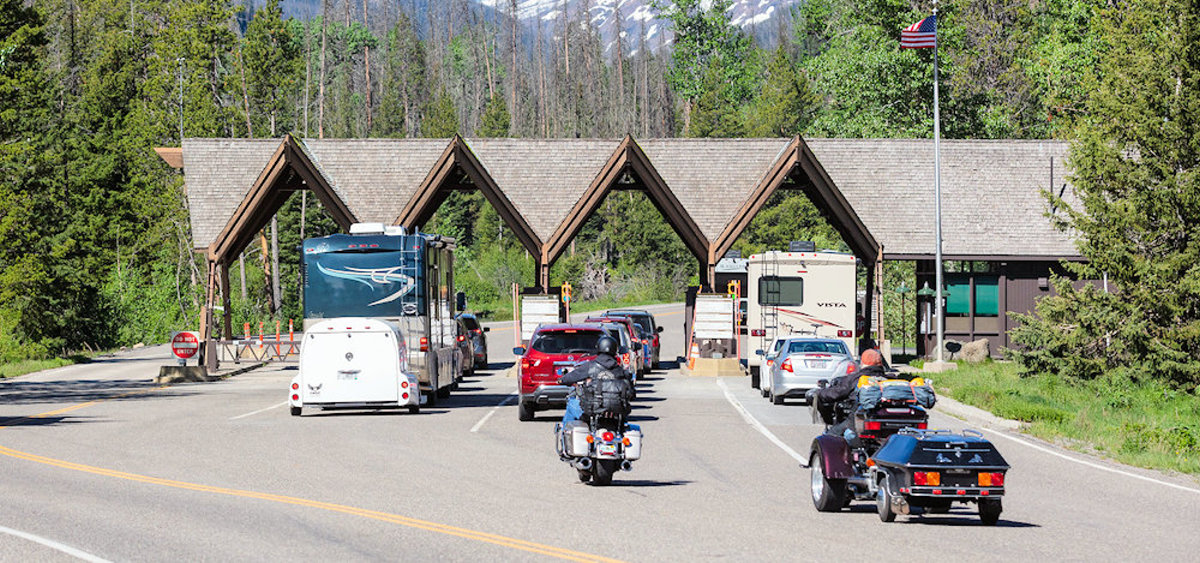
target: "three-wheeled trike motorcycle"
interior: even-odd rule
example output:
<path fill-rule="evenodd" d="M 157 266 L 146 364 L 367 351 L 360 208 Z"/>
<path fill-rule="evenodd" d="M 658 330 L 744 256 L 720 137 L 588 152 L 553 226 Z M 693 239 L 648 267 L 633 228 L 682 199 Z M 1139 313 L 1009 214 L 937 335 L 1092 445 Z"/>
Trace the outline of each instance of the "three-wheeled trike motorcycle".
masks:
<path fill-rule="evenodd" d="M 809 458 L 812 498 L 817 511 L 837 512 L 855 500 L 875 500 L 881 521 L 892 522 L 898 514 L 911 514 L 948 512 L 953 502 L 976 503 L 983 524 L 996 525 L 1001 512 L 1007 463 L 994 446 L 977 432 L 967 430 L 960 434 L 944 430 L 927 430 L 929 412 L 914 399 L 898 399 L 896 393 L 885 393 L 883 398 L 874 398 L 861 405 L 856 397 L 837 403 L 830 418 L 823 418 L 827 428 L 853 416 L 853 431 L 840 435 L 822 433 L 813 440 Z M 823 419 L 814 403 L 809 405 L 815 422 Z M 906 383 L 912 389 L 912 380 Z"/>

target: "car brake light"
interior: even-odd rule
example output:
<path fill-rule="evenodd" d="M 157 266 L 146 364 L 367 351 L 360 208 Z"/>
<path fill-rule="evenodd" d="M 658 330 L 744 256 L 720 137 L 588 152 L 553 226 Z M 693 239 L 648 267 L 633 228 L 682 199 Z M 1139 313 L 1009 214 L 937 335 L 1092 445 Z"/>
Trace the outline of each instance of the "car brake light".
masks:
<path fill-rule="evenodd" d="M 927 429 L 927 423 L 925 422 L 920 422 L 915 425 L 916 428 L 922 430 Z"/>
<path fill-rule="evenodd" d="M 426 337 L 421 337 L 419 340 L 419 350 L 422 352 L 427 352 L 429 348 L 429 339 Z"/>
<path fill-rule="evenodd" d="M 763 329 L 752 329 L 751 331 L 751 335 L 754 336 L 765 336 L 765 330 Z"/>
<path fill-rule="evenodd" d="M 881 430 L 882 428 L 881 422 L 877 421 L 866 421 L 864 425 L 864 430 L 875 430 L 873 431 Z"/>
<path fill-rule="evenodd" d="M 854 371 L 856 366 L 855 367 L 854 363 L 849 363 L 846 370 L 846 374 L 850 374 Z"/>
<path fill-rule="evenodd" d="M 781 364 L 781 368 L 785 371 L 794 373 L 792 365 L 790 358 L 788 358 Z"/>
<path fill-rule="evenodd" d="M 914 472 L 913 475 L 914 485 L 923 486 L 940 486 L 940 472 Z"/>
<path fill-rule="evenodd" d="M 602 436 L 603 440 L 606 442 L 611 442 L 614 440 L 615 436 L 612 432 L 605 432 Z"/>
<path fill-rule="evenodd" d="M 457 337 L 457 341 L 460 342 L 464 342 L 466 338 L 465 335 L 458 335 Z"/>
<path fill-rule="evenodd" d="M 851 338 L 853 334 L 852 331 L 848 330 L 838 330 L 836 335 L 840 338 Z"/>

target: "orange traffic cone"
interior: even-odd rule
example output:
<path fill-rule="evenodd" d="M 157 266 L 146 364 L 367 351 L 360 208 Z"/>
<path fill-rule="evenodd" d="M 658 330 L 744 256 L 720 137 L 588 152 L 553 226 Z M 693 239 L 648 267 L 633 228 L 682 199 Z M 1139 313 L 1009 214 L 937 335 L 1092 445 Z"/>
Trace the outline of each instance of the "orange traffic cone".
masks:
<path fill-rule="evenodd" d="M 688 360 L 688 364 L 689 370 L 694 369 L 695 365 L 695 361 L 699 356 L 699 352 L 698 345 L 693 342 L 690 351 Z"/>

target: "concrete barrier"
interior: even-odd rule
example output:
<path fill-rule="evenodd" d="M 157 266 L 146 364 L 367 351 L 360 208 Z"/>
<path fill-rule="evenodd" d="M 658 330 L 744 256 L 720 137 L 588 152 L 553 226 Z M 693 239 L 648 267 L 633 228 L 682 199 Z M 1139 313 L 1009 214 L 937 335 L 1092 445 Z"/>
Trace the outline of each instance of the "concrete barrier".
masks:
<path fill-rule="evenodd" d="M 714 376 L 744 376 L 748 374 L 737 358 L 696 358 L 694 361 L 694 367 L 689 368 L 686 364 L 681 366 L 680 370 L 683 375 L 688 376 L 713 377 Z"/>

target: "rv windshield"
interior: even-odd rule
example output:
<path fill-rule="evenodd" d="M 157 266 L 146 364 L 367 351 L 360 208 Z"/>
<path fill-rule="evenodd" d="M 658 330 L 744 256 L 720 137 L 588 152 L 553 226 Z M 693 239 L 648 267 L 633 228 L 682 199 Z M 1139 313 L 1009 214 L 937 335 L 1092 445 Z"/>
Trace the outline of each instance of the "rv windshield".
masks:
<path fill-rule="evenodd" d="M 758 300 L 759 305 L 780 306 L 798 306 L 803 304 L 803 278 L 795 277 L 764 276 L 759 279 L 758 290 L 759 295 Z"/>

